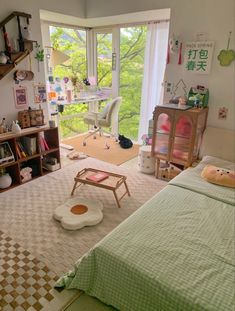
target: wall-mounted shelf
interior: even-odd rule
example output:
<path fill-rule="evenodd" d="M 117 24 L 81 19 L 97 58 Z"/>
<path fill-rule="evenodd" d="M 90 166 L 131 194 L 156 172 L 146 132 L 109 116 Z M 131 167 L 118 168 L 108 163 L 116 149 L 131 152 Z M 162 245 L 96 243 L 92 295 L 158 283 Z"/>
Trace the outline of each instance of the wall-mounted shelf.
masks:
<path fill-rule="evenodd" d="M 5 51 L 10 58 L 12 63 L 9 63 L 0 65 L 0 80 L 12 70 L 13 70 L 15 66 L 19 63 L 28 55 L 33 51 L 33 43 L 37 41 L 31 40 L 23 40 L 21 33 L 19 35 L 19 41 L 23 42 L 23 51 L 13 53 L 9 53 L 9 51 Z M 20 24 L 19 18 L 22 17 L 27 19 L 27 23 L 29 24 L 29 20 L 32 16 L 29 14 L 21 12 L 15 12 L 17 11 L 13 12 L 8 16 L 1 22 L 0 23 L 0 28 L 2 28 L 4 33 L 5 27 L 5 25 L 12 19 L 16 17 L 17 17 L 18 21 L 18 28 L 20 28 Z"/>

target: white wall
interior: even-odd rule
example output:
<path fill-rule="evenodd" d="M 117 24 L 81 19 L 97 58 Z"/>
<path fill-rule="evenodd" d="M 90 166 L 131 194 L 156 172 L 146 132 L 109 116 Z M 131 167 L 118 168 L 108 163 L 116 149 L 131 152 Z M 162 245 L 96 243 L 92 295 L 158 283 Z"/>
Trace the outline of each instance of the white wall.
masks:
<path fill-rule="evenodd" d="M 228 67 L 224 67 L 220 66 L 217 60 L 217 56 L 220 50 L 226 48 L 228 35 L 229 31 L 233 31 L 230 46 L 231 49 L 235 49 L 234 35 L 235 33 L 235 0 L 229 0 L 224 1 L 218 0 L 199 0 L 195 1 L 181 0 L 147 0 L 143 1 L 129 0 L 86 0 L 86 17 L 90 18 L 113 15 L 128 13 L 153 9 L 159 9 L 170 8 L 171 12 L 170 33 L 174 33 L 181 36 L 184 42 L 189 41 L 195 41 L 197 32 L 204 32 L 208 34 L 208 39 L 215 41 L 215 48 L 211 72 L 208 76 L 196 75 L 190 75 L 184 72 L 183 67 L 176 64 L 176 59 L 173 59 L 166 69 L 166 79 L 175 84 L 181 78 L 183 78 L 187 86 L 202 84 L 209 88 L 210 92 L 208 124 L 212 126 L 233 129 L 235 128 L 235 96 L 234 92 L 235 84 L 235 61 Z M 224 106 L 229 108 L 227 120 L 218 120 L 218 108 Z"/>
<path fill-rule="evenodd" d="M 32 31 L 32 35 L 33 39 L 38 41 L 38 42 L 42 47 L 42 40 L 41 35 L 39 10 L 42 9 L 50 10 L 55 12 L 84 17 L 85 9 L 85 0 L 30 0 L 0 0 L 0 21 L 7 17 L 12 11 L 19 11 L 31 14 L 33 18 L 30 20 L 30 24 Z M 13 87 L 15 84 L 13 78 L 14 69 L 0 81 L 0 119 L 5 116 L 10 124 L 13 119 L 16 119 L 18 111 L 15 108 L 13 93 Z M 34 58 L 35 56 L 35 52 L 31 52 L 32 65 L 32 69 L 35 74 L 34 81 L 22 82 L 22 85 L 27 87 L 29 98 L 29 103 L 31 107 L 35 107 L 33 100 L 33 83 L 45 82 L 44 67 L 41 62 L 40 71 L 38 73 L 37 62 Z M 16 69 L 28 70 L 29 66 L 29 60 L 28 57 L 18 65 Z M 14 29 L 17 31 L 16 22 L 13 20 L 7 29 L 10 38 Z M 4 49 L 2 35 L 0 35 L 0 51 Z M 42 104 L 46 115 L 47 113 L 47 104 Z"/>
<path fill-rule="evenodd" d="M 78 17 L 84 17 L 86 12 L 86 17 L 90 18 L 114 15 L 147 10 L 171 8 L 171 16 L 170 31 L 181 36 L 184 42 L 195 40 L 197 32 L 206 32 L 208 35 L 208 39 L 215 41 L 215 51 L 210 75 L 206 76 L 197 75 L 192 77 L 183 72 L 183 66 L 176 65 L 176 59 L 173 59 L 167 67 L 166 74 L 166 78 L 173 83 L 177 83 L 180 78 L 183 78 L 188 87 L 199 84 L 204 85 L 210 89 L 209 113 L 208 124 L 213 126 L 231 129 L 235 127 L 235 96 L 234 92 L 235 78 L 235 61 L 228 67 L 221 67 L 218 62 L 216 57 L 221 49 L 225 49 L 227 44 L 228 31 L 233 31 L 233 35 L 231 39 L 230 48 L 235 49 L 234 35 L 235 31 L 234 17 L 235 9 L 235 0 L 229 0 L 224 1 L 218 0 L 199 0 L 195 1 L 181 0 L 147 0 L 143 1 L 129 0 L 71 0 L 67 1 L 61 0 L 0 0 L 0 20 L 4 19 L 12 11 L 24 11 L 33 14 L 31 26 L 34 39 L 41 43 L 40 21 L 39 16 L 39 9 L 47 10 Z M 0 118 L 5 116 L 9 119 L 15 118 L 17 113 L 14 104 L 12 88 L 14 84 L 12 77 L 12 73 L 10 73 L 0 81 Z M 33 63 L 33 70 L 35 73 L 35 83 L 44 81 L 44 70 L 42 64 L 39 73 L 37 71 L 37 65 L 35 61 Z M 229 111 L 227 120 L 218 120 L 218 109 L 223 106 L 227 107 Z M 30 103 L 33 103 L 33 94 L 32 83 L 28 82 L 26 85 L 28 86 Z M 18 65 L 19 70 L 28 68 L 28 59 Z"/>

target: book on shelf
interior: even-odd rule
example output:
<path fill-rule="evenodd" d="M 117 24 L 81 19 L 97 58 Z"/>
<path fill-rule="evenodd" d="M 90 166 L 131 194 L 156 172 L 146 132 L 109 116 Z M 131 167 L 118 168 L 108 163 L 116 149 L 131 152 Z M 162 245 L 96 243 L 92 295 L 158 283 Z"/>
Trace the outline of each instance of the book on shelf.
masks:
<path fill-rule="evenodd" d="M 46 151 L 50 149 L 46 140 L 43 135 L 40 135 L 39 138 L 39 142 L 40 150 L 43 151 L 41 152 Z"/>
<path fill-rule="evenodd" d="M 29 156 L 31 156 L 37 153 L 37 142 L 36 137 L 32 137 L 27 136 L 23 137 L 22 136 L 21 140 L 24 148 Z"/>
<path fill-rule="evenodd" d="M 16 150 L 18 158 L 21 159 L 22 157 L 22 156 L 18 143 L 16 143 Z"/>
<path fill-rule="evenodd" d="M 44 137 L 43 138 L 43 142 L 46 150 L 49 150 L 50 149 Z"/>
<path fill-rule="evenodd" d="M 41 136 L 39 136 L 39 142 L 40 150 L 41 152 L 45 151 L 45 146 L 43 141 L 43 137 Z"/>
<path fill-rule="evenodd" d="M 21 158 L 26 158 L 28 155 L 21 142 L 19 141 L 17 141 L 17 145 L 21 156 Z"/>
<path fill-rule="evenodd" d="M 87 180 L 95 182 L 99 182 L 104 180 L 108 178 L 110 176 L 106 173 L 102 172 L 97 172 L 97 173 L 90 175 L 86 177 Z"/>

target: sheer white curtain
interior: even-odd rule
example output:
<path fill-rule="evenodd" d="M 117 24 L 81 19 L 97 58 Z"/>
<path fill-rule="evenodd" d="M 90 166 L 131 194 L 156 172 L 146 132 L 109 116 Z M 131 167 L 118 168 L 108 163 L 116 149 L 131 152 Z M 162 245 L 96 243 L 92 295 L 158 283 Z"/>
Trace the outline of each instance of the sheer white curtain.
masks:
<path fill-rule="evenodd" d="M 163 82 L 166 63 L 168 42 L 169 22 L 161 22 L 157 23 L 149 24 L 148 27 L 145 52 L 144 69 L 142 88 L 142 93 L 140 115 L 140 120 L 138 137 L 138 141 L 141 142 L 142 135 L 148 133 L 148 127 L 149 121 L 152 117 L 152 115 L 154 108 L 160 101 L 161 94 L 162 90 L 162 82 Z"/>

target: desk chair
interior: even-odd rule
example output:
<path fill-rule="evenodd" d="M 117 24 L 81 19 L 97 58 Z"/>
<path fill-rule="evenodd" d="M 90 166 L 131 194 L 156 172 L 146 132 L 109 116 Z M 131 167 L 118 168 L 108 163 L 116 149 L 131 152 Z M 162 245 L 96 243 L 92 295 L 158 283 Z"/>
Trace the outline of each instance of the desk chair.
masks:
<path fill-rule="evenodd" d="M 83 146 L 86 146 L 86 141 L 92 134 L 94 139 L 96 138 L 95 134 L 99 131 L 100 137 L 104 132 L 112 136 L 117 138 L 118 134 L 118 133 L 112 134 L 114 133 L 108 132 L 103 130 L 103 128 L 110 128 L 112 124 L 112 120 L 118 120 L 118 115 L 122 97 L 116 97 L 116 98 L 112 100 L 113 101 L 107 103 L 103 110 L 100 112 L 89 112 L 85 114 L 84 118 L 84 122 L 89 125 L 93 125 L 95 130 L 87 135 L 84 139 L 83 142 Z"/>

